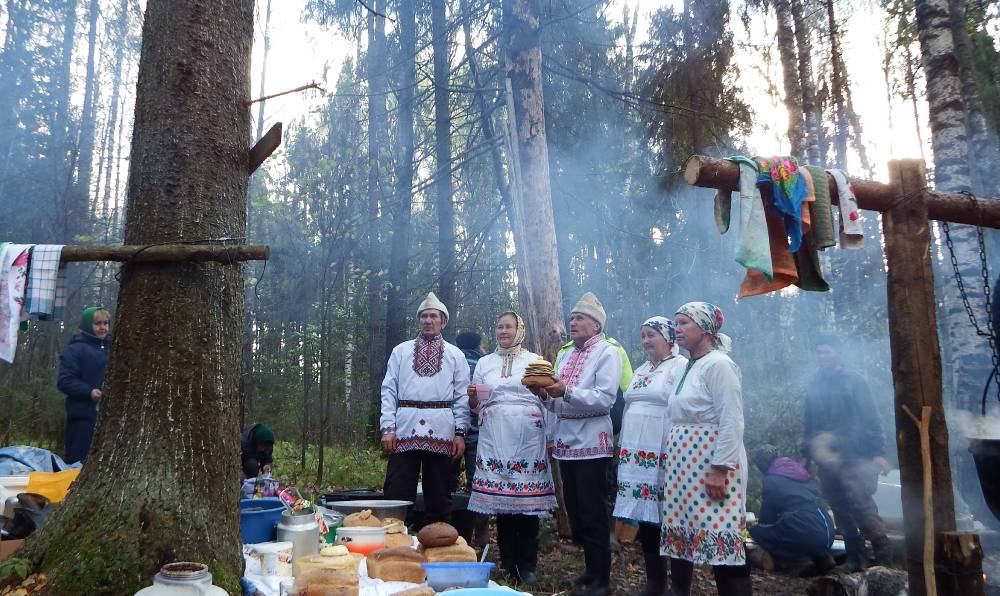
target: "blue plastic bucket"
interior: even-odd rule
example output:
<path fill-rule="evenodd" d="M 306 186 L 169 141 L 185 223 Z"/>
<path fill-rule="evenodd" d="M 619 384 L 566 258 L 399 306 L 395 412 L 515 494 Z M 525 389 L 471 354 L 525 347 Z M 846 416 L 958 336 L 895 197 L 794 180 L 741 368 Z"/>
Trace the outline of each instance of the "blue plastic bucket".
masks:
<path fill-rule="evenodd" d="M 279 498 L 265 498 L 261 499 L 240 499 L 240 527 L 243 544 L 254 544 L 263 542 L 274 541 L 276 537 L 276 525 L 280 520 L 284 506 Z"/>

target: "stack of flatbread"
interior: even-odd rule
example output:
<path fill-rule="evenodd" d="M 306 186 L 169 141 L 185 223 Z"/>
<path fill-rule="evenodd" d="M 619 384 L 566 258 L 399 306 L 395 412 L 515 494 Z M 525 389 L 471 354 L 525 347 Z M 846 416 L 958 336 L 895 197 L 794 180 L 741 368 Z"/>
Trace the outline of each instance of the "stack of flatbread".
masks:
<path fill-rule="evenodd" d="M 524 386 L 537 388 L 550 386 L 556 383 L 552 365 L 547 361 L 543 359 L 538 359 L 529 364 L 525 371 L 521 382 Z"/>

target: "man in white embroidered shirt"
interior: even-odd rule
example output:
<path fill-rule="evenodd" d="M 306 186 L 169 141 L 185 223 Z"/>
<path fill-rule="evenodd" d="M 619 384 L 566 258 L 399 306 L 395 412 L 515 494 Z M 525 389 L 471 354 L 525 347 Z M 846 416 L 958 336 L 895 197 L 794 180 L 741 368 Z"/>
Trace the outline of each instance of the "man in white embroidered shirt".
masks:
<path fill-rule="evenodd" d="M 425 510 L 425 523 L 450 520 L 451 500 L 449 489 L 452 459 L 461 457 L 464 451 L 464 435 L 471 419 L 466 390 L 470 377 L 469 366 L 461 349 L 443 340 L 441 333 L 448 321 L 448 309 L 432 292 L 428 294 L 418 308 L 420 332 L 416 339 L 403 342 L 394 348 L 388 361 L 386 375 L 381 387 L 381 409 L 380 428 L 382 446 L 390 453 L 383 493 L 387 499 L 414 500 L 421 471 Z"/>
<path fill-rule="evenodd" d="M 610 518 L 607 499 L 607 472 L 610 459 L 614 454 L 613 431 L 610 413 L 615 401 L 621 375 L 621 360 L 617 348 L 599 336 L 606 323 L 606 313 L 594 294 L 587 292 L 572 310 L 569 321 L 569 334 L 574 346 L 558 358 L 555 366 L 557 383 L 541 389 L 537 393 L 547 408 L 556 414 L 553 457 L 558 460 L 563 482 L 564 495 L 574 541 L 581 545 L 585 554 L 586 570 L 574 582 L 583 585 L 582 596 L 604 596 L 610 593 Z"/>

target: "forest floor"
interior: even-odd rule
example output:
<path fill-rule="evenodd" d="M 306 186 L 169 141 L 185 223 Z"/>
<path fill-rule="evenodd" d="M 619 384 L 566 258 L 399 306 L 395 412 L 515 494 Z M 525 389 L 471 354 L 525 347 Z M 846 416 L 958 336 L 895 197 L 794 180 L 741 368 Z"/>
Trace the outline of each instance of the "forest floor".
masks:
<path fill-rule="evenodd" d="M 583 571 L 583 551 L 568 540 L 555 538 L 551 520 L 547 520 L 542 526 L 537 574 L 540 580 L 536 585 L 520 588 L 537 596 L 563 594 L 570 594 L 570 581 Z M 642 591 L 645 583 L 645 575 L 643 557 L 637 541 L 622 543 L 622 549 L 612 555 L 612 583 L 616 596 L 636 594 Z M 805 595 L 812 580 L 792 577 L 786 575 L 753 570 L 754 593 L 778 596 Z M 692 596 L 708 596 L 717 594 L 710 566 L 700 566 L 696 568 Z M 494 540 L 487 559 L 499 564 L 499 559 L 495 541 L 495 532 L 491 532 Z"/>

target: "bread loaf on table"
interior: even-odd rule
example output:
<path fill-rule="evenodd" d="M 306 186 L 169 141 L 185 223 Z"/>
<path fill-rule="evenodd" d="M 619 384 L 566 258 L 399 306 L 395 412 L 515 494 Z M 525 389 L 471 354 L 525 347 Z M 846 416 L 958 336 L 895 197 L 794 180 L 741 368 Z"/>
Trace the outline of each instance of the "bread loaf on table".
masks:
<path fill-rule="evenodd" d="M 475 550 L 471 547 L 465 544 L 460 544 L 456 543 L 449 546 L 437 547 L 423 547 L 422 552 L 429 562 L 477 562 L 477 557 Z"/>
<path fill-rule="evenodd" d="M 353 513 L 345 517 L 342 523 L 342 527 L 382 527 L 382 521 L 373 515 L 371 510 L 366 509 L 359 512 Z"/>
<path fill-rule="evenodd" d="M 393 593 L 391 596 L 435 596 L 436 592 L 432 588 L 428 587 L 418 587 L 416 588 L 412 588 L 402 591 Z"/>
<path fill-rule="evenodd" d="M 452 525 L 442 522 L 436 522 L 426 526 L 419 531 L 417 537 L 420 544 L 426 547 L 441 547 L 454 545 L 459 536 L 458 532 Z"/>
<path fill-rule="evenodd" d="M 407 534 L 397 533 L 387 533 L 385 541 L 385 548 L 389 549 L 393 548 L 402 547 L 412 548 L 413 544 L 413 541 L 411 536 Z"/>
<path fill-rule="evenodd" d="M 386 581 L 398 581 L 414 583 L 423 583 L 426 579 L 426 573 L 420 564 L 428 562 L 425 556 L 408 547 L 378 549 L 367 556 L 367 568 L 369 577 Z"/>

